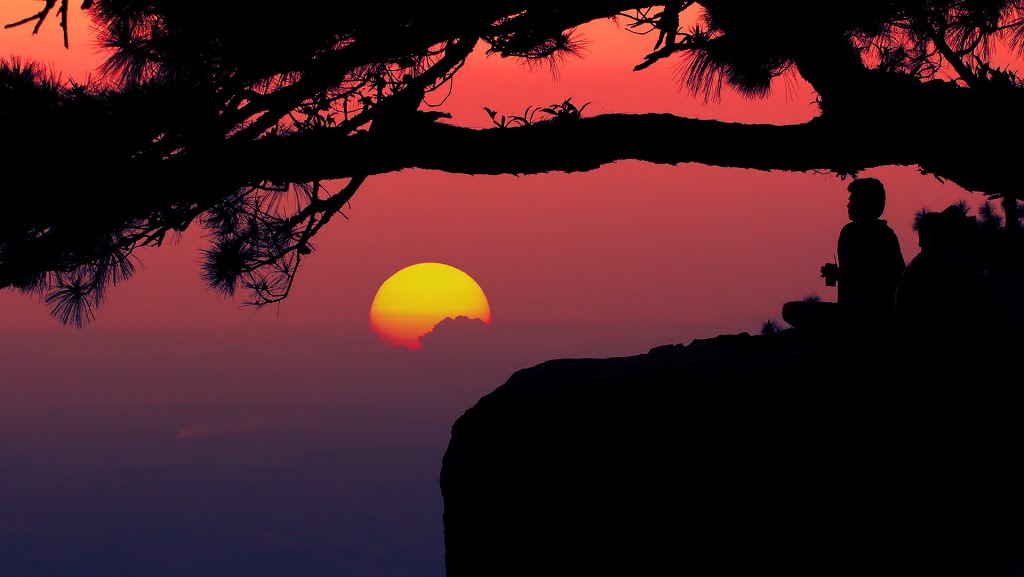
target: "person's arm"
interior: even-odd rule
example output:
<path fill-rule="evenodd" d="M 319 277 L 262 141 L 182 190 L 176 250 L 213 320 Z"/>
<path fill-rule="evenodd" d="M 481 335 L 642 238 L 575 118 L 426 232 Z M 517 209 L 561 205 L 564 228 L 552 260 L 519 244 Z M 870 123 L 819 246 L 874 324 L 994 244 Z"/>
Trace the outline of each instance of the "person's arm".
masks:
<path fill-rule="evenodd" d="M 892 258 L 892 267 L 897 279 L 902 275 L 906 268 L 906 262 L 902 254 L 901 248 L 898 237 L 896 236 L 895 232 L 890 229 L 890 242 L 892 246 L 891 250 Z"/>
<path fill-rule="evenodd" d="M 854 242 L 856 235 L 856 231 L 853 222 L 846 224 L 841 230 L 838 239 L 836 252 L 837 256 L 836 277 L 838 282 L 842 283 L 843 279 L 849 275 L 853 269 L 856 269 L 856 265 L 851 265 L 851 259 L 856 262 L 856 255 L 852 254 L 855 248 L 856 242 Z"/>
<path fill-rule="evenodd" d="M 820 268 L 821 277 L 825 278 L 826 284 L 828 286 L 834 286 L 837 284 L 839 277 L 839 269 L 838 264 L 834 263 L 826 263 Z"/>

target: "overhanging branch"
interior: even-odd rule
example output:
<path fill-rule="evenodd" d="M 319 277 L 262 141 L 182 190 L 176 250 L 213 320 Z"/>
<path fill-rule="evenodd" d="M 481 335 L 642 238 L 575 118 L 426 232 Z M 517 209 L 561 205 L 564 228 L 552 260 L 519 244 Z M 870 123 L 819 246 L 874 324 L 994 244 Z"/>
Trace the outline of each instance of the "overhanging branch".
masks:
<path fill-rule="evenodd" d="M 620 160 L 637 160 L 660 164 L 696 163 L 719 167 L 792 171 L 824 170 L 846 175 L 885 165 L 917 166 L 970 190 L 998 193 L 1019 188 L 1006 153 L 984 147 L 950 149 L 932 146 L 916 146 L 906 140 L 908 134 L 917 140 L 967 142 L 983 140 L 982 128 L 971 122 L 936 124 L 925 118 L 897 126 L 891 118 L 879 117 L 877 126 L 866 125 L 865 117 L 858 117 L 856 124 L 830 122 L 821 117 L 796 125 L 746 124 L 694 119 L 665 114 L 607 114 L 578 120 L 547 122 L 512 128 L 473 129 L 438 123 L 411 122 L 392 132 L 363 133 L 352 136 L 325 130 L 320 133 L 275 137 L 236 147 L 222 159 L 229 174 L 258 176 L 272 181 L 295 182 L 380 174 L 415 168 L 474 175 L 525 174 L 589 171 Z"/>
<path fill-rule="evenodd" d="M 877 139 L 857 138 L 825 122 L 815 121 L 797 125 L 756 125 L 692 119 L 666 114 L 608 114 L 571 121 L 556 121 L 512 128 L 473 129 L 437 123 L 405 126 L 401 133 L 382 133 L 347 136 L 326 131 L 319 134 L 296 135 L 267 139 L 240 148 L 231 153 L 232 171 L 257 172 L 271 181 L 297 181 L 348 177 L 358 174 L 380 174 L 411 168 L 430 169 L 463 174 L 534 174 L 553 171 L 572 172 L 588 171 L 619 160 L 638 160 L 661 164 L 698 163 L 714 166 L 768 170 L 808 171 L 817 169 L 851 172 L 871 166 L 914 163 L 913 152 L 903 145 L 877 146 Z"/>

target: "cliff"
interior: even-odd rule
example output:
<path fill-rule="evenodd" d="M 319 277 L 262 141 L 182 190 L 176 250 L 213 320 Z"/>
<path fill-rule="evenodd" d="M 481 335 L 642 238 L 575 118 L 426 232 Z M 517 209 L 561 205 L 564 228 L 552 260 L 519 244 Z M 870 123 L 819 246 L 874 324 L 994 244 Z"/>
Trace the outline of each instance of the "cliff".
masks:
<path fill-rule="evenodd" d="M 448 577 L 571 575 L 838 575 L 1024 575 L 1024 493 L 1017 465 L 1024 453 L 1018 346 L 1005 343 L 995 348 L 977 336 L 951 340 L 933 335 L 829 337 L 788 330 L 771 336 L 731 335 L 656 348 L 643 355 L 605 359 L 562 359 L 519 371 L 456 420 L 441 472 Z"/>

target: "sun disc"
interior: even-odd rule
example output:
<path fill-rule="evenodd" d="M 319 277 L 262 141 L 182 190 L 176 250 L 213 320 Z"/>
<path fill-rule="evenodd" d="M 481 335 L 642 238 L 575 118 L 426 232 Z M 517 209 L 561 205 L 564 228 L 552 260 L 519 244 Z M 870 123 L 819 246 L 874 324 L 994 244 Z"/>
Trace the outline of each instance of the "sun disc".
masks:
<path fill-rule="evenodd" d="M 391 275 L 380 287 L 370 307 L 370 326 L 385 342 L 415 350 L 423 346 L 418 339 L 428 333 L 444 319 L 465 316 L 472 319 L 478 319 L 489 325 L 491 321 L 491 312 L 486 296 L 477 282 L 464 272 L 452 266 L 435 262 L 413 264 Z"/>

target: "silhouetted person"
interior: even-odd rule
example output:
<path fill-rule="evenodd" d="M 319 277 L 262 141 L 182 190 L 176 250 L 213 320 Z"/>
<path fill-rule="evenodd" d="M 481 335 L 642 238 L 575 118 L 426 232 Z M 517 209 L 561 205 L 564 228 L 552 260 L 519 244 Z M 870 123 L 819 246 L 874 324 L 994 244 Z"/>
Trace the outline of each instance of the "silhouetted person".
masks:
<path fill-rule="evenodd" d="M 970 331 L 977 316 L 973 305 L 980 293 L 983 273 L 973 254 L 972 239 L 975 223 L 955 204 L 940 212 L 934 212 L 923 214 L 918 224 L 920 252 L 908 265 L 899 282 L 896 295 L 896 308 L 901 328 L 931 341 L 937 338 L 948 339 L 949 336 Z"/>
<path fill-rule="evenodd" d="M 873 177 L 853 180 L 847 187 L 849 193 L 848 214 L 851 222 L 845 225 L 840 233 L 837 245 L 837 263 L 827 263 L 821 267 L 821 275 L 829 286 L 838 285 L 838 298 L 836 303 L 797 301 L 784 303 L 782 313 L 783 319 L 794 327 L 816 330 L 843 330 L 861 327 L 865 328 L 893 321 L 896 287 L 905 265 L 897 236 L 881 217 L 885 206 L 885 192 L 882 183 Z"/>

